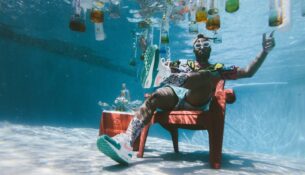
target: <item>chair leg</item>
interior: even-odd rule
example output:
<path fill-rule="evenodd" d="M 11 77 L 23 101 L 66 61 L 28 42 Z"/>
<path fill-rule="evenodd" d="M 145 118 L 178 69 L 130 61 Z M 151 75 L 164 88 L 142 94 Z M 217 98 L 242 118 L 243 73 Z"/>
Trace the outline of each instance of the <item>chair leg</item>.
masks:
<path fill-rule="evenodd" d="M 215 169 L 219 169 L 221 168 L 222 150 L 223 134 L 223 130 L 224 124 L 222 123 L 218 123 L 218 125 L 213 125 L 215 126 L 208 130 L 209 136 L 209 140 L 210 158 L 210 163 L 211 167 Z"/>
<path fill-rule="evenodd" d="M 145 145 L 148 134 L 149 129 L 150 125 L 149 123 L 148 125 L 147 125 L 143 128 L 141 133 L 140 138 L 139 150 L 137 156 L 139 158 L 143 158 Z"/>
<path fill-rule="evenodd" d="M 179 153 L 178 140 L 178 129 L 176 128 L 172 128 L 171 127 L 170 132 L 172 139 L 174 149 L 175 153 Z"/>
<path fill-rule="evenodd" d="M 178 139 L 178 128 L 170 126 L 163 124 L 161 124 L 162 127 L 166 129 L 166 130 L 170 132 L 172 139 L 174 150 L 175 153 L 178 153 L 179 152 Z"/>

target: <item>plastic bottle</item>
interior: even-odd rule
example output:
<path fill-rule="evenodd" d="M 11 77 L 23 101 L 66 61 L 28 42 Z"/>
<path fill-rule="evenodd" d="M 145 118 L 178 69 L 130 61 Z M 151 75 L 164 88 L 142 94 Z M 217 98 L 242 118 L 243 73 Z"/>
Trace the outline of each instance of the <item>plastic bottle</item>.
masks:
<path fill-rule="evenodd" d="M 225 7 L 226 12 L 231 13 L 232 13 L 236 12 L 239 8 L 239 0 L 226 0 Z"/>
<path fill-rule="evenodd" d="M 209 30 L 215 31 L 219 29 L 220 27 L 220 20 L 219 11 L 217 5 L 217 0 L 210 0 L 209 8 L 208 13 L 208 19 L 206 25 L 206 29 Z"/>
<path fill-rule="evenodd" d="M 281 25 L 283 22 L 282 4 L 282 0 L 269 0 L 269 9 L 270 7 L 269 12 L 269 26 L 271 27 L 275 27 Z"/>

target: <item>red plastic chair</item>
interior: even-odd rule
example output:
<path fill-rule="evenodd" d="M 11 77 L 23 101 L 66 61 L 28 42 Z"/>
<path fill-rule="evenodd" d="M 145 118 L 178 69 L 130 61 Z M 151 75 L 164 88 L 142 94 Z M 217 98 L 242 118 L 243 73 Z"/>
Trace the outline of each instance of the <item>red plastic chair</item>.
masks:
<path fill-rule="evenodd" d="M 233 89 L 224 89 L 225 82 L 221 80 L 217 82 L 216 90 L 211 102 L 209 111 L 188 111 L 184 110 L 174 111 L 168 111 L 156 112 L 153 117 L 151 122 L 143 129 L 140 138 L 140 142 L 138 156 L 142 158 L 144 154 L 144 149 L 146 140 L 150 126 L 155 123 L 158 123 L 170 132 L 172 138 L 174 150 L 175 152 L 179 152 L 178 145 L 178 128 L 181 128 L 195 130 L 207 130 L 209 135 L 210 163 L 211 167 L 217 169 L 221 168 L 222 151 L 223 135 L 224 129 L 225 113 L 226 103 L 233 103 L 235 100 L 235 95 Z"/>

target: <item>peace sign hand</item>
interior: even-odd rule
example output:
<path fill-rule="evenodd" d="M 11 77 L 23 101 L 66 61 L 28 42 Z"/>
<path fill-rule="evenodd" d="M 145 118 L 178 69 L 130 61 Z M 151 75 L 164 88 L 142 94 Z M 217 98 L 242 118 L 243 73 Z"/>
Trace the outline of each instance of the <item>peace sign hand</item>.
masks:
<path fill-rule="evenodd" d="M 275 31 L 272 31 L 269 37 L 267 39 L 266 34 L 265 32 L 263 35 L 263 43 L 262 41 L 263 50 L 265 53 L 269 53 L 275 46 L 275 41 L 273 37 L 273 35 Z"/>

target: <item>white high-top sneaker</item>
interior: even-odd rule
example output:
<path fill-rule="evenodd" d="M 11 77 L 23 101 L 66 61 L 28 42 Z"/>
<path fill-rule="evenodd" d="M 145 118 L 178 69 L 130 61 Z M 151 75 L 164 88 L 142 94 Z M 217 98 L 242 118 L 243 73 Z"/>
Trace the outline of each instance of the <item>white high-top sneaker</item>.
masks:
<path fill-rule="evenodd" d="M 158 64 L 158 72 L 155 78 L 153 86 L 156 87 L 160 86 L 160 85 L 166 78 L 170 76 L 171 72 L 169 65 L 170 62 L 165 60 L 165 58 L 164 58 L 160 59 L 160 60 Z"/>
<path fill-rule="evenodd" d="M 144 54 L 144 67 L 143 69 L 140 77 L 142 86 L 144 88 L 149 88 L 151 87 L 157 73 L 157 68 L 159 60 L 159 50 L 157 46 L 156 45 L 152 45 L 147 48 Z"/>
<path fill-rule="evenodd" d="M 127 165 L 130 163 L 133 156 L 132 147 L 130 146 L 128 134 L 122 133 L 112 137 L 112 138 L 106 135 L 103 135 L 98 138 L 97 142 L 97 146 L 99 150 L 112 159 L 117 162 L 121 164 Z"/>

